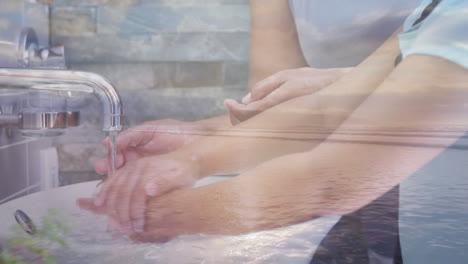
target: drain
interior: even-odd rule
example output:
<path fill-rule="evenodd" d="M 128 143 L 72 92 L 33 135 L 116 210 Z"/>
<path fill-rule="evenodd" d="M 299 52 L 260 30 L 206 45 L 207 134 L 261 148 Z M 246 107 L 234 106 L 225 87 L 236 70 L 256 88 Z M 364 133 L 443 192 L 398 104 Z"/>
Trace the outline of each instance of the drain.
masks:
<path fill-rule="evenodd" d="M 17 222 L 26 233 L 30 235 L 34 235 L 37 231 L 37 230 L 30 217 L 24 212 L 20 210 L 17 210 L 15 213 L 15 218 Z"/>

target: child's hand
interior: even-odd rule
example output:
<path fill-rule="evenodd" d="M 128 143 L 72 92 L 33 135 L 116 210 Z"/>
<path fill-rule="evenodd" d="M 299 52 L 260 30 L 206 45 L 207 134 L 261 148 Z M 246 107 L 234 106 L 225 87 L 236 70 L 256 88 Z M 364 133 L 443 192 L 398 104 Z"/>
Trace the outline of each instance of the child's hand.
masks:
<path fill-rule="evenodd" d="M 202 126 L 194 122 L 186 122 L 166 119 L 148 122 L 130 129 L 124 131 L 119 134 L 117 138 L 117 146 L 116 169 L 120 168 L 128 162 L 152 155 L 164 154 L 175 150 L 195 140 L 205 130 Z M 95 162 L 95 171 L 101 174 L 107 174 L 109 171 L 109 157 L 107 156 Z M 110 151 L 110 143 L 108 137 L 101 143 Z"/>

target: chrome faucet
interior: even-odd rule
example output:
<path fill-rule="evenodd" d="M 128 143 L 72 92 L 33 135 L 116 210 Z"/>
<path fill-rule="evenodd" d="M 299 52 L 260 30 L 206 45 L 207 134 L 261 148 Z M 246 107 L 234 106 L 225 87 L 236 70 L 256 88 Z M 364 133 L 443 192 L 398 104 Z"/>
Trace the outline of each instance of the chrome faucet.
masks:
<path fill-rule="evenodd" d="M 93 73 L 74 71 L 60 70 L 3 68 L 0 71 L 0 89 L 29 89 L 37 91 L 75 92 L 94 93 L 99 99 L 103 107 L 103 114 L 104 118 L 103 127 L 103 131 L 120 131 L 122 128 L 121 122 L 122 112 L 122 103 L 119 95 L 110 82 L 101 76 Z M 64 117 L 58 113 L 33 113 L 33 115 L 25 116 L 19 115 L 18 122 L 23 129 L 35 129 L 40 130 L 56 128 L 62 128 L 67 122 L 74 123 L 74 117 L 73 112 Z M 10 117 L 9 123 L 12 122 Z"/>
<path fill-rule="evenodd" d="M 75 92 L 94 94 L 98 97 L 103 107 L 103 114 L 104 118 L 103 131 L 121 131 L 122 102 L 119 95 L 110 82 L 101 76 L 93 73 L 65 70 L 65 56 L 63 46 L 40 47 L 35 31 L 31 28 L 24 28 L 20 34 L 16 50 L 17 63 L 20 68 L 12 68 L 0 67 L 0 92 L 7 94 L 11 93 L 10 89 L 25 89 L 38 92 L 40 97 L 45 94 L 61 94 L 65 93 L 69 95 Z M 79 124 L 79 112 L 70 112 L 70 109 L 65 109 L 58 106 L 48 107 L 34 107 L 18 114 L 12 113 L 11 109 L 3 109 L 0 103 L 0 126 L 12 126 L 20 128 L 23 134 L 37 136 L 50 136 L 62 134 L 61 129 Z M 40 98 L 34 97 L 30 103 L 34 104 L 40 102 Z M 2 106 L 7 108 L 12 106 Z"/>

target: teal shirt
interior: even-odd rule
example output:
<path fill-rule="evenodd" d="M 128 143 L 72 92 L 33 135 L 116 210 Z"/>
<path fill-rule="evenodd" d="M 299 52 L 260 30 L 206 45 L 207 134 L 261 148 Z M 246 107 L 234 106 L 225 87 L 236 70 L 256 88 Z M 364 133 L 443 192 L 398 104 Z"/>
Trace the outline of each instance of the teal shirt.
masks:
<path fill-rule="evenodd" d="M 429 16 L 420 23 L 414 26 L 414 22 L 420 17 L 422 12 L 432 1 L 430 0 L 423 0 L 419 7 L 407 18 L 404 24 L 404 30 L 399 36 L 401 52 L 404 58 L 411 55 L 427 55 L 439 57 L 450 61 L 468 69 L 468 1 L 454 0 L 442 0 Z"/>
<path fill-rule="evenodd" d="M 428 163 L 400 184 L 400 239 L 404 263 L 429 264 L 464 264 L 468 263 L 468 216 L 468 180 L 467 173 L 468 134 L 467 134 Z M 415 55 L 425 55 L 434 56 L 445 59 L 468 69 L 468 0 L 442 0 L 429 16 L 417 25 L 413 26 L 416 20 L 420 17 L 422 12 L 432 1 L 424 0 L 421 4 L 406 20 L 404 24 L 404 31 L 399 35 L 401 51 L 404 57 Z"/>

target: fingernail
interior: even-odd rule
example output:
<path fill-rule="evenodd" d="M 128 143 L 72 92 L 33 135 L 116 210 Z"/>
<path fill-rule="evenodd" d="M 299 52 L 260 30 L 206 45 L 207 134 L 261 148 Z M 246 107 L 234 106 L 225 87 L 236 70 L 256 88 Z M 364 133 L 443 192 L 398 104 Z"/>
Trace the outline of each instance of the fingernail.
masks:
<path fill-rule="evenodd" d="M 248 93 L 244 98 L 243 96 L 242 102 L 243 104 L 247 104 L 251 102 L 251 93 Z"/>
<path fill-rule="evenodd" d="M 146 191 L 147 195 L 152 196 L 156 196 L 158 194 L 159 190 L 159 186 L 156 182 L 152 181 L 154 182 L 151 182 L 147 184 L 145 190 L 146 188 Z"/>

